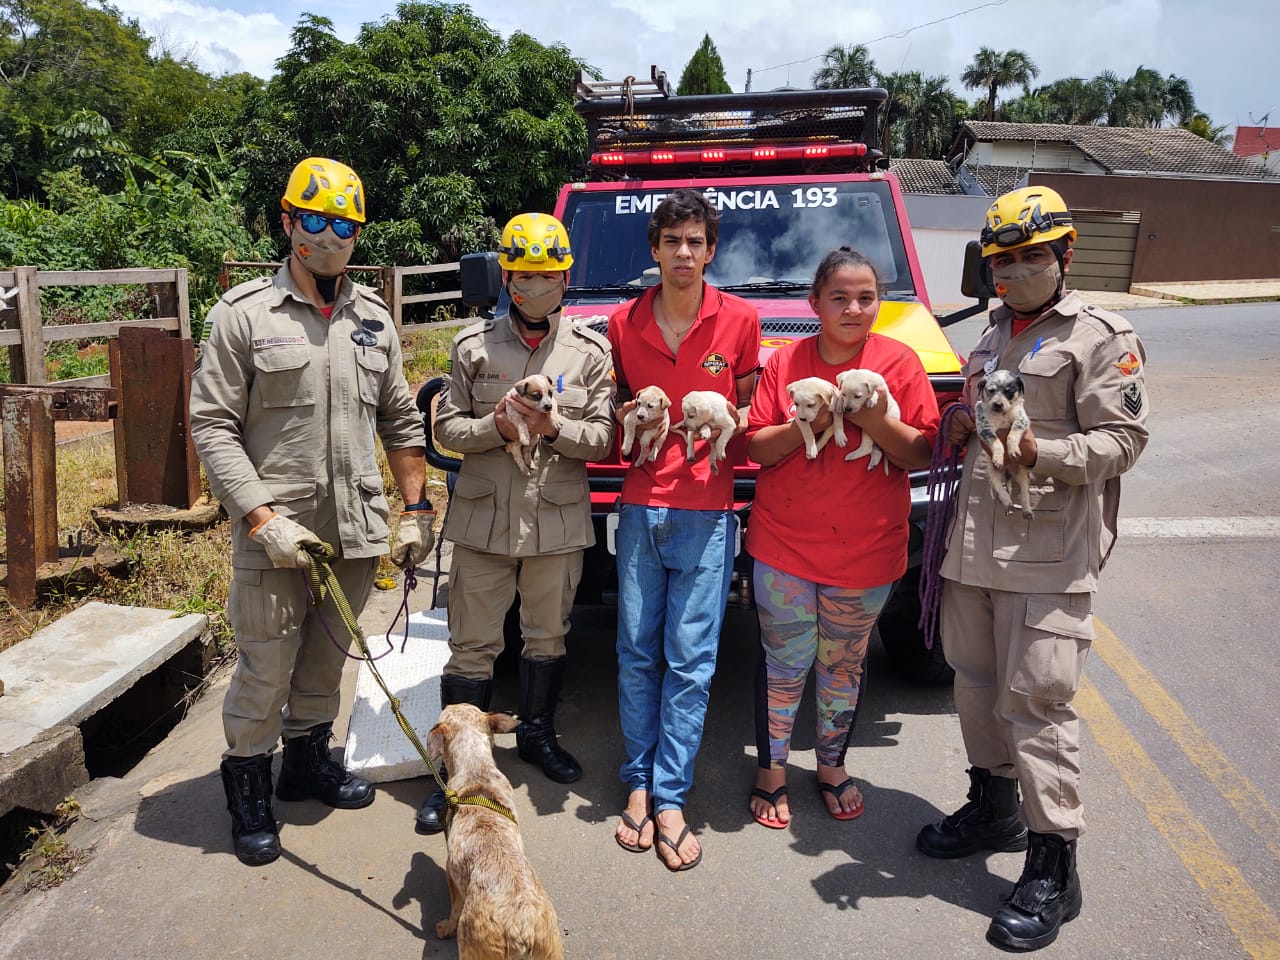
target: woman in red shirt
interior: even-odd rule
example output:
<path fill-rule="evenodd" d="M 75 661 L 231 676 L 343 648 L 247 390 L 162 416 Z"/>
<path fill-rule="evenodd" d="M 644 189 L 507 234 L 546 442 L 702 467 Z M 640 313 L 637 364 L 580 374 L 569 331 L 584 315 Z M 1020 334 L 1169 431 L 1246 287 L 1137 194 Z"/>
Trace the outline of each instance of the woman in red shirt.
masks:
<path fill-rule="evenodd" d="M 761 665 L 757 673 L 756 721 L 759 769 L 749 805 L 756 821 L 778 830 L 790 824 L 785 768 L 795 715 L 810 667 L 817 662 L 817 781 L 829 814 L 837 820 L 851 820 L 863 812 L 862 794 L 844 769 L 871 630 L 894 584 L 906 570 L 910 492 L 907 470 L 928 466 L 939 419 L 934 393 L 916 353 L 901 342 L 870 332 L 879 311 L 879 280 L 873 264 L 864 256 L 845 246 L 825 256 L 817 270 L 808 300 L 821 322 L 820 333 L 777 350 L 765 364 L 751 407 L 748 431 L 749 456 L 761 465 L 745 543 L 754 560 L 754 586 L 761 628 Z M 887 417 L 884 393 L 874 408 L 845 414 L 848 447 L 829 443 L 809 461 L 787 389 L 792 382 L 812 376 L 834 383 L 838 373 L 855 367 L 880 372 L 900 409 L 900 419 Z M 845 461 L 866 432 L 888 461 L 869 470 L 867 458 Z M 833 421 L 826 411 L 811 425 L 817 436 Z"/>

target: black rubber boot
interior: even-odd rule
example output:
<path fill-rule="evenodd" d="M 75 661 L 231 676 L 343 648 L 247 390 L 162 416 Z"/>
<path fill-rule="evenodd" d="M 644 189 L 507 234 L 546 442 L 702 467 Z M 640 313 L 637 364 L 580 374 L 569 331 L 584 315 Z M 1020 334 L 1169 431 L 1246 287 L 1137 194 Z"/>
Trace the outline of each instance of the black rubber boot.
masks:
<path fill-rule="evenodd" d="M 567 659 L 566 656 L 540 660 L 522 658 L 519 666 L 520 698 L 518 713 L 521 721 L 516 731 L 518 752 L 521 759 L 539 766 L 548 778 L 559 783 L 570 783 L 582 778 L 582 768 L 575 758 L 559 746 L 554 726 L 554 717 Z"/>
<path fill-rule="evenodd" d="M 492 680 L 475 680 L 459 676 L 446 674 L 441 677 L 441 708 L 453 704 L 470 703 L 487 712 L 490 708 L 492 689 Z M 415 829 L 422 834 L 435 834 L 444 831 L 445 794 L 437 784 L 416 814 Z M 447 773 L 442 767 L 439 771 L 442 778 L 447 778 Z"/>
<path fill-rule="evenodd" d="M 917 848 L 930 857 L 947 859 L 965 857 L 981 850 L 1008 852 L 1026 850 L 1028 831 L 1019 819 L 1017 780 L 994 776 L 985 768 L 972 767 L 967 771 L 971 781 L 967 804 L 938 823 L 925 826 L 917 836 Z"/>
<path fill-rule="evenodd" d="M 242 758 L 229 756 L 222 761 L 220 771 L 227 800 L 227 806 L 232 818 L 232 834 L 235 854 L 242 863 L 251 866 L 265 865 L 277 859 L 281 852 L 278 831 L 271 804 L 271 759 L 268 754 Z"/>
<path fill-rule="evenodd" d="M 1076 867 L 1076 840 L 1068 841 L 1057 835 L 1031 832 L 1029 836 L 1029 847 L 1023 872 L 1010 898 L 993 918 L 987 932 L 988 939 L 999 946 L 1016 950 L 1036 950 L 1053 942 L 1058 935 L 1061 925 L 1076 918 L 1082 909 L 1082 892 Z"/>
<path fill-rule="evenodd" d="M 328 744 L 332 736 L 332 722 L 313 726 L 305 735 L 284 740 L 283 760 L 279 779 L 276 788 L 276 797 L 286 801 L 316 799 L 331 807 L 342 809 L 356 809 L 365 807 L 373 802 L 375 794 L 371 783 L 351 773 L 333 758 Z"/>

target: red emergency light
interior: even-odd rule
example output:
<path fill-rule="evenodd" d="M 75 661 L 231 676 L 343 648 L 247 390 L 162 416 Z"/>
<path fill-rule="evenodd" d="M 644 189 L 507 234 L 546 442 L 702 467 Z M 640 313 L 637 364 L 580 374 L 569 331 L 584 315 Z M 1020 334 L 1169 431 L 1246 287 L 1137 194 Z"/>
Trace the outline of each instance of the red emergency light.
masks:
<path fill-rule="evenodd" d="M 620 150 L 592 153 L 590 165 L 615 167 L 626 166 L 673 165 L 773 161 L 780 162 L 800 160 L 862 158 L 868 153 L 864 143 L 838 142 L 823 144 L 784 144 L 761 146 L 706 149 Z"/>

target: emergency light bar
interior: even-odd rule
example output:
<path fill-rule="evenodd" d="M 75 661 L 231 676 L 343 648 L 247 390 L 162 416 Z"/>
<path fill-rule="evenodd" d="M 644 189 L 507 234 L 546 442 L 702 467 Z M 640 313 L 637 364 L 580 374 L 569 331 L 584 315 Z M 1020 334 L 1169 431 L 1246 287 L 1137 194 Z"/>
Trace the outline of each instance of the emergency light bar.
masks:
<path fill-rule="evenodd" d="M 863 143 L 838 142 L 827 144 L 804 144 L 704 149 L 651 150 L 617 150 L 593 153 L 590 160 L 591 166 L 604 167 L 736 163 L 747 162 L 861 158 L 867 155 L 867 146 Z"/>

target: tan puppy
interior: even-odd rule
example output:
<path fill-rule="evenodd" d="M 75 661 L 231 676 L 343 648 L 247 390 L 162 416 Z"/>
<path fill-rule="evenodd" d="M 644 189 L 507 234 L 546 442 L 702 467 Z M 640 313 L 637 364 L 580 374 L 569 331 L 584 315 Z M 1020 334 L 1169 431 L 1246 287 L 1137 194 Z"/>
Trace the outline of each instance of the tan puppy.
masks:
<path fill-rule="evenodd" d="M 554 424 L 558 419 L 558 410 L 554 394 L 554 386 L 550 378 L 540 374 L 527 377 L 517 382 L 508 395 L 519 397 L 542 412 L 550 415 Z M 509 441 L 504 445 L 526 477 L 531 472 L 535 442 L 529 431 L 525 416 L 517 404 L 509 403 L 506 409 L 508 418 L 517 426 L 518 439 Z"/>
<path fill-rule="evenodd" d="M 875 371 L 855 368 L 839 372 L 836 379 L 837 394 L 831 408 L 836 418 L 834 436 L 837 446 L 844 448 L 847 444 L 843 418 L 844 413 L 858 412 L 865 407 L 874 409 L 879 401 L 878 388 L 885 388 L 887 401 L 886 416 L 900 420 L 900 407 L 888 391 L 886 383 L 882 375 Z M 844 457 L 847 462 L 869 455 L 868 471 L 874 469 L 881 461 L 883 453 L 864 430 L 859 446 Z M 885 472 L 888 473 L 889 465 L 885 460 Z"/>
<path fill-rule="evenodd" d="M 666 440 L 670 427 L 670 397 L 657 385 L 650 385 L 640 390 L 635 396 L 636 406 L 623 417 L 624 433 L 621 450 L 624 455 L 628 454 L 634 442 L 639 436 L 639 450 L 632 464 L 642 462 L 646 459 L 651 462 L 655 460 L 661 447 Z M 655 422 L 661 425 L 641 431 L 640 426 L 646 426 Z"/>
<path fill-rule="evenodd" d="M 795 420 L 805 440 L 806 459 L 814 459 L 831 438 L 835 429 L 835 420 L 815 439 L 811 424 L 821 411 L 830 410 L 837 391 L 833 384 L 818 377 L 807 377 L 788 384 L 787 392 L 795 407 Z"/>
<path fill-rule="evenodd" d="M 475 804 L 459 804 L 447 831 L 447 875 L 451 904 L 451 916 L 436 923 L 436 935 L 442 939 L 457 938 L 459 960 L 563 960 L 563 943 L 554 907 L 525 855 L 517 823 L 500 813 Z M 495 801 L 514 812 L 514 794 L 508 779 L 497 769 L 492 754 L 492 734 L 515 731 L 518 719 L 504 714 L 485 713 L 470 704 L 448 705 L 429 732 L 427 746 L 433 762 L 443 764 L 449 770 L 449 786 L 461 797 L 480 795 Z"/>
<path fill-rule="evenodd" d="M 688 462 L 695 462 L 694 448 L 696 439 L 711 441 L 710 461 L 712 472 L 718 474 L 718 462 L 726 458 L 726 448 L 739 424 L 737 409 L 725 396 L 714 391 L 693 391 L 685 395 L 682 401 L 682 420 L 678 427 L 686 433 L 687 451 L 686 458 Z M 718 429 L 720 435 L 712 442 L 712 433 Z"/>

